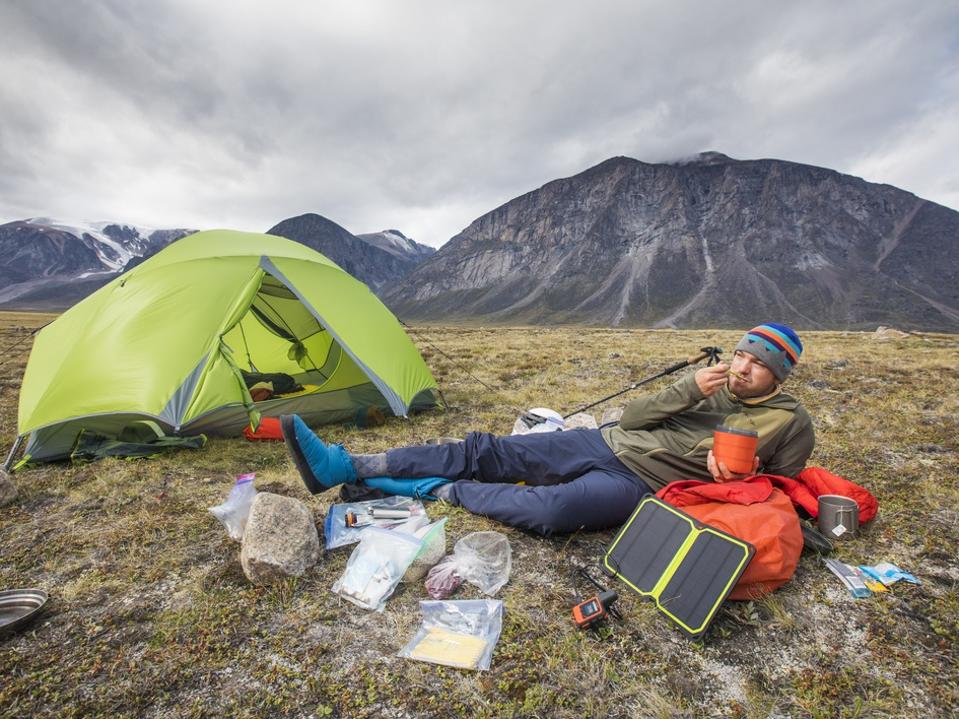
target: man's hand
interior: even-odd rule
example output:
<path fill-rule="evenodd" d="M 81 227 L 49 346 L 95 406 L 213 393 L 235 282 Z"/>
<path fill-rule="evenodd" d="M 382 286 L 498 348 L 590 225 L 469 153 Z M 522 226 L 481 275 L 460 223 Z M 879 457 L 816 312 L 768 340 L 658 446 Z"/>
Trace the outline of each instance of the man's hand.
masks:
<path fill-rule="evenodd" d="M 722 387 L 726 385 L 729 368 L 729 364 L 721 362 L 713 366 L 701 368 L 695 374 L 695 380 L 698 387 L 704 396 L 708 397 L 719 391 Z"/>
<path fill-rule="evenodd" d="M 717 463 L 713 454 L 712 450 L 710 450 L 707 457 L 707 466 L 708 470 L 717 483 L 739 480 L 756 474 L 760 464 L 760 460 L 758 456 L 754 458 L 753 467 L 751 472 L 746 474 L 738 474 L 730 472 L 725 464 L 721 462 Z"/>

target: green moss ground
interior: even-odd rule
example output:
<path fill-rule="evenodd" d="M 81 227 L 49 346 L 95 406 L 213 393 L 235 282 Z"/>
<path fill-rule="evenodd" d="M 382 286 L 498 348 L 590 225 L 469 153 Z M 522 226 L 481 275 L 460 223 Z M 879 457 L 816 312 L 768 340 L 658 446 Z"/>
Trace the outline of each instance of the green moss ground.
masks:
<path fill-rule="evenodd" d="M 813 461 L 870 488 L 881 500 L 880 516 L 858 538 L 841 543 L 836 556 L 849 563 L 895 562 L 921 576 L 922 587 L 898 586 L 889 594 L 856 602 L 814 558 L 805 555 L 793 581 L 764 601 L 727 604 L 703 644 L 690 644 L 642 599 L 625 594 L 619 603 L 626 619 L 587 634 L 574 629 L 568 617 L 573 595 L 590 589 L 573 580 L 578 566 L 593 566 L 612 533 L 584 533 L 552 539 L 536 537 L 447 506 L 430 506 L 431 517 L 449 516 L 448 543 L 474 530 L 495 529 L 508 535 L 513 549 L 513 575 L 501 594 L 506 606 L 503 632 L 489 672 L 468 672 L 408 661 L 394 656 L 418 626 L 417 602 L 427 597 L 421 585 L 403 586 L 381 613 L 365 613 L 328 591 L 347 563 L 349 547 L 328 553 L 308 576 L 268 590 L 248 585 L 238 562 L 238 547 L 205 509 L 223 499 L 237 473 L 256 471 L 258 488 L 298 497 L 313 509 L 319 527 L 336 492 L 309 497 L 280 445 L 215 439 L 204 449 L 137 461 L 108 461 L 82 466 L 54 465 L 16 475 L 19 501 L 0 510 L 0 588 L 38 586 L 52 594 L 49 610 L 29 631 L 0 641 L 0 717 L 256 717 L 904 717 L 953 715 L 959 703 L 959 590 L 958 373 L 954 335 L 913 336 L 882 342 L 862 333 L 804 333 L 807 355 L 788 385 L 815 417 L 818 441 Z M 719 331 L 416 327 L 413 334 L 453 408 L 363 431 L 329 426 L 322 435 L 360 452 L 479 429 L 507 433 L 520 410 L 541 405 L 567 411 L 645 376 L 706 344 L 734 347 L 739 333 Z M 0 428 L 5 452 L 15 433 L 17 393 L 26 355 L 11 352 L 0 369 Z M 0 319 L 0 348 L 12 344 L 44 318 L 10 314 Z M 467 371 L 495 388 L 491 393 L 468 376 Z M 476 589 L 464 587 L 459 598 L 479 597 Z"/>

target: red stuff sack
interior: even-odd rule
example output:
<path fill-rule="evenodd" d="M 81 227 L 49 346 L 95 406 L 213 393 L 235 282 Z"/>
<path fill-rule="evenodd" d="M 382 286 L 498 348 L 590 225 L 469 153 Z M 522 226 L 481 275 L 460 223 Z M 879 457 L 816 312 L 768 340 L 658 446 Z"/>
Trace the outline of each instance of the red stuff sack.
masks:
<path fill-rule="evenodd" d="M 249 426 L 245 427 L 243 431 L 244 436 L 250 441 L 283 441 L 283 437 L 279 418 L 268 418 L 261 418 L 259 425 L 254 432 Z"/>
<path fill-rule="evenodd" d="M 767 477 L 757 476 L 734 482 L 710 483 L 691 480 L 671 483 L 657 493 L 657 497 L 679 508 L 702 523 L 724 531 L 753 545 L 757 552 L 729 596 L 732 600 L 754 600 L 770 593 L 792 577 L 798 564 L 803 547 L 803 538 L 798 516 L 789 497 L 774 487 Z"/>

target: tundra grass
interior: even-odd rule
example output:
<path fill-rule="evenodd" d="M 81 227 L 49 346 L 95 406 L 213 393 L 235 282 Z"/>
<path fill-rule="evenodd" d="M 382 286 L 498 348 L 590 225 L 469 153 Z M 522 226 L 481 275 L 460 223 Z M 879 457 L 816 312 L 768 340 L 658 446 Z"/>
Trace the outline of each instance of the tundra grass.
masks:
<path fill-rule="evenodd" d="M 421 584 L 402 586 L 382 613 L 366 613 L 329 592 L 351 553 L 348 547 L 327 553 L 308 575 L 271 588 L 254 588 L 244 579 L 235 544 L 205 509 L 223 500 L 237 474 L 256 471 L 258 489 L 297 497 L 313 510 L 319 528 L 336 492 L 308 496 L 282 445 L 230 439 L 148 460 L 51 465 L 14 475 L 20 498 L 0 511 L 0 588 L 35 586 L 51 593 L 49 610 L 26 632 L 0 640 L 0 717 L 646 717 L 903 717 L 952 715 L 959 704 L 959 570 L 959 482 L 959 372 L 954 363 L 959 337 L 929 334 L 879 341 L 867 333 L 806 332 L 804 360 L 787 384 L 814 416 L 818 443 L 812 462 L 869 487 L 880 499 L 880 516 L 856 538 L 840 544 L 835 555 L 848 563 L 894 562 L 920 576 L 923 586 L 898 585 L 888 594 L 854 601 L 814 556 L 805 555 L 793 580 L 766 600 L 726 604 L 703 643 L 689 644 L 649 603 L 620 587 L 623 618 L 586 633 L 575 629 L 568 615 L 575 596 L 592 590 L 577 578 L 578 567 L 595 567 L 611 531 L 543 539 L 445 505 L 430 505 L 431 517 L 448 516 L 448 544 L 474 530 L 501 530 L 513 545 L 513 575 L 500 594 L 506 605 L 503 631 L 488 672 L 470 672 L 409 661 L 395 656 L 418 627 L 418 601 L 427 597 Z M 567 412 L 655 372 L 710 343 L 732 349 L 740 333 L 707 331 L 445 327 L 416 326 L 411 331 L 451 407 L 365 431 L 330 425 L 321 435 L 362 453 L 475 430 L 508 433 L 518 413 L 536 405 Z M 5 452 L 15 435 L 17 397 L 31 330 L 47 319 L 34 315 L 0 315 L 0 349 L 28 338 L 0 360 L 0 429 Z M 458 598 L 480 598 L 478 591 L 466 585 Z"/>

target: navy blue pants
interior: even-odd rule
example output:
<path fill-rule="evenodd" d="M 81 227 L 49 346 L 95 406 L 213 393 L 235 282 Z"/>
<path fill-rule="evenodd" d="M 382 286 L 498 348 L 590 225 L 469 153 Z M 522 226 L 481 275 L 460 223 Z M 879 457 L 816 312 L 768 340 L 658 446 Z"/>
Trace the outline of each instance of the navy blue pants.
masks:
<path fill-rule="evenodd" d="M 547 535 L 572 532 L 579 529 L 598 530 L 618 527 L 628 518 L 642 497 L 650 491 L 643 481 L 624 465 L 613 453 L 598 430 L 579 430 L 506 436 L 475 432 L 468 434 L 463 442 L 392 449 L 387 452 L 387 467 L 391 477 L 445 477 L 455 480 L 449 498 L 452 503 L 501 522 Z"/>

